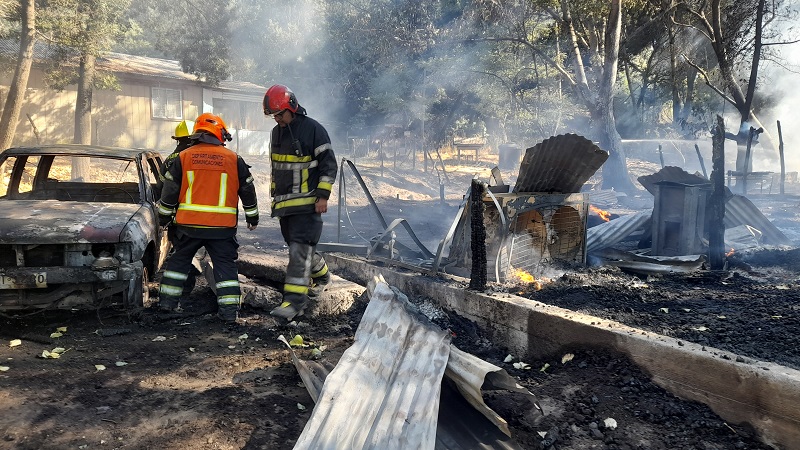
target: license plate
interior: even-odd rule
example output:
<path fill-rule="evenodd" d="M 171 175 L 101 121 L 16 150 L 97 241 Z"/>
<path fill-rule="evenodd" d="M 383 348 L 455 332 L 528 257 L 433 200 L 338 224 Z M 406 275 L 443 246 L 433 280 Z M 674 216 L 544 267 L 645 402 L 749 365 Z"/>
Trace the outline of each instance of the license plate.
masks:
<path fill-rule="evenodd" d="M 47 286 L 46 272 L 38 272 L 22 278 L 21 280 L 11 276 L 0 274 L 0 289 L 15 289 L 38 288 L 43 288 Z"/>

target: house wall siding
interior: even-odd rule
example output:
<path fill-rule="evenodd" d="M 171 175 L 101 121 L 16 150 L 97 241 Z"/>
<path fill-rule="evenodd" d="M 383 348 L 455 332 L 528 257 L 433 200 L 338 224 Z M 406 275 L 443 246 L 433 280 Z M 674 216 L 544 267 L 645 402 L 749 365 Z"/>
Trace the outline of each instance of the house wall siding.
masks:
<path fill-rule="evenodd" d="M 119 74 L 118 79 L 121 91 L 97 90 L 93 91 L 92 112 L 92 143 L 97 145 L 152 149 L 167 153 L 174 150 L 175 142 L 171 137 L 180 119 L 168 119 L 152 118 L 151 107 L 151 87 L 159 87 L 182 90 L 183 118 L 194 119 L 202 112 L 203 88 L 193 81 L 164 79 L 142 75 Z M 34 67 L 30 75 L 21 113 L 12 146 L 45 144 L 72 143 L 74 135 L 74 118 L 77 93 L 74 84 L 60 92 L 46 88 L 42 70 Z M 262 154 L 268 146 L 268 128 L 257 122 L 260 133 L 234 129 L 236 125 L 241 126 L 243 121 L 231 118 L 236 124 L 231 126 L 236 141 L 227 145 L 242 154 Z M 3 74 L 0 78 L 0 88 L 3 100 L 7 97 L 11 78 L 11 74 Z M 251 101 L 244 107 L 249 110 Z"/>

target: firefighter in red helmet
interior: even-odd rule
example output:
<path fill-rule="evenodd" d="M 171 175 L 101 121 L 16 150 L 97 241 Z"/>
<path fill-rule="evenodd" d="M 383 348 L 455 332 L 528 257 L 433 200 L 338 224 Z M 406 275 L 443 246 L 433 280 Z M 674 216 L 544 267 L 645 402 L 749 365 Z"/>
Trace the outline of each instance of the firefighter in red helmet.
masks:
<path fill-rule="evenodd" d="M 248 229 L 255 230 L 259 220 L 257 197 L 253 177 L 243 159 L 224 146 L 224 142 L 232 139 L 221 117 L 205 112 L 195 120 L 193 138 L 198 142 L 180 152 L 166 173 L 159 206 L 159 217 L 162 227 L 174 221 L 176 228 L 174 245 L 175 251 L 168 261 L 162 278 L 159 297 L 160 310 L 178 308 L 185 282 L 192 268 L 192 258 L 201 247 L 205 248 L 211 258 L 216 288 L 219 318 L 227 322 L 235 322 L 238 317 L 241 293 L 239 285 L 236 261 L 238 257 L 238 244 L 236 238 L 239 198 L 243 207 Z"/>
<path fill-rule="evenodd" d="M 337 163 L 327 131 L 319 122 L 307 116 L 304 108 L 300 106 L 294 93 L 284 85 L 274 85 L 268 89 L 263 101 L 264 115 L 274 118 L 276 124 L 271 133 L 270 151 L 272 167 L 271 176 L 272 216 L 279 218 L 281 233 L 289 248 L 289 257 L 283 291 L 283 303 L 270 312 L 289 321 L 302 314 L 310 301 L 310 297 L 316 297 L 330 284 L 330 274 L 323 257 L 314 250 L 321 236 L 323 222 L 321 214 L 327 212 L 328 199 L 337 174 Z"/>

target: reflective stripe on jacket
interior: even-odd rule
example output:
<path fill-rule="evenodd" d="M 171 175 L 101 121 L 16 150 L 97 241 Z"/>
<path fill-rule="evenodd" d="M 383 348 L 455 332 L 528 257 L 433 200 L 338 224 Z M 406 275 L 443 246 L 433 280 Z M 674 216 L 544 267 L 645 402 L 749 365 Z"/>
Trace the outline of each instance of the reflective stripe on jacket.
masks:
<path fill-rule="evenodd" d="M 175 219 L 176 223 L 182 225 L 216 227 L 237 227 L 239 181 L 236 154 L 223 146 L 201 143 L 181 152 L 180 156 L 183 180 L 179 197 L 179 202 Z"/>
<path fill-rule="evenodd" d="M 337 163 L 328 134 L 324 127 L 316 121 L 299 113 L 287 127 L 275 126 L 272 131 L 270 152 L 272 167 L 271 193 L 272 197 L 272 215 L 279 217 L 297 214 L 314 214 L 317 198 L 328 199 L 337 174 Z"/>

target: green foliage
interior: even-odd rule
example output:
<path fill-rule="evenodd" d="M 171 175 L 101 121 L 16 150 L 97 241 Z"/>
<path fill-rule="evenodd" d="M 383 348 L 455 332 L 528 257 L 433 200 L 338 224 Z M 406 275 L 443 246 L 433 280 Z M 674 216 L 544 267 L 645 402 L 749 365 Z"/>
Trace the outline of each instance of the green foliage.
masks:
<path fill-rule="evenodd" d="M 440 2 L 379 0 L 227 0 L 203 4 L 192 0 L 142 0 L 132 5 L 129 0 L 41 0 L 38 28 L 54 57 L 47 78 L 53 88 L 75 83 L 77 56 L 110 50 L 179 60 L 185 71 L 212 85 L 229 78 L 267 85 L 278 83 L 290 85 L 313 116 L 324 110 L 329 122 L 344 127 L 376 127 L 389 123 L 424 131 L 430 144 L 440 143 L 455 135 L 492 133 L 495 139 L 530 142 L 563 132 L 583 132 L 590 122 L 590 109 L 581 94 L 578 66 L 585 68 L 587 92 L 596 93 L 604 62 L 604 33 L 610 2 L 597 0 L 567 0 L 582 59 L 576 62 L 564 26 L 561 0 L 445 0 Z M 720 106 L 717 97 L 698 80 L 692 93 L 687 86 L 693 70 L 685 61 L 705 61 L 711 81 L 718 81 L 708 42 L 694 29 L 675 25 L 695 20 L 686 10 L 706 5 L 700 0 L 672 4 L 650 0 L 623 1 L 623 34 L 614 104 L 621 131 L 629 136 L 664 133 L 663 119 L 670 116 L 674 90 L 681 103 L 693 98 L 691 121 L 699 128 Z M 754 0 L 723 0 L 725 42 L 740 69 L 746 68 L 751 52 Z M 16 33 L 12 10 L 0 19 L 0 36 Z M 95 87 L 114 88 L 115 80 L 106 74 L 96 74 Z M 778 14 L 783 2 L 769 4 L 770 14 Z"/>
<path fill-rule="evenodd" d="M 125 35 L 120 37 L 116 49 L 120 51 L 149 56 L 161 57 L 178 60 L 185 72 L 195 75 L 200 80 L 210 85 L 217 85 L 220 81 L 228 78 L 231 73 L 231 24 L 235 22 L 232 2 L 226 0 L 214 2 L 196 2 L 192 0 L 167 1 L 163 0 L 140 0 L 126 13 L 125 20 L 130 24 Z"/>
<path fill-rule="evenodd" d="M 57 90 L 61 90 L 78 81 L 78 61 L 81 55 L 89 55 L 98 56 L 112 47 L 115 41 L 125 33 L 129 24 L 121 19 L 130 5 L 130 0 L 44 0 L 39 10 L 37 27 L 43 35 L 43 41 L 50 45 L 51 56 L 45 80 L 49 86 Z M 96 86 L 114 86 L 117 82 L 111 79 L 113 75 L 99 73 L 93 82 Z"/>

